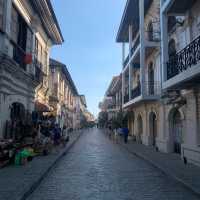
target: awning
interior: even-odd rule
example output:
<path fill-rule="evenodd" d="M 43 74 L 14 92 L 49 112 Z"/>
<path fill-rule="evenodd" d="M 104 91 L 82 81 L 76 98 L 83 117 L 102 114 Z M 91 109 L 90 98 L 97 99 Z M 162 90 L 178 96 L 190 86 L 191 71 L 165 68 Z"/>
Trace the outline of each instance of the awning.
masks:
<path fill-rule="evenodd" d="M 51 110 L 49 106 L 45 104 L 38 101 L 36 101 L 35 104 L 35 110 L 38 112 L 50 112 Z"/>

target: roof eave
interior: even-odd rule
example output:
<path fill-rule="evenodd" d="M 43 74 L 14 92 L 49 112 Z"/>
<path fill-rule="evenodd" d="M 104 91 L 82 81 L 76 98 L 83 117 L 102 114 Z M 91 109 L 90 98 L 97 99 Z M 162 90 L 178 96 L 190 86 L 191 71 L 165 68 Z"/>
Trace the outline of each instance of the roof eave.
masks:
<path fill-rule="evenodd" d="M 134 29 L 134 33 L 132 34 L 136 34 L 138 32 L 139 28 L 139 0 L 127 0 L 127 2 L 124 11 L 121 21 L 119 29 L 117 34 L 116 41 L 118 43 L 125 43 L 129 42 L 128 33 L 129 35 L 128 25 L 132 24 Z M 144 6 L 145 11 L 145 15 L 149 8 L 149 7 L 153 1 L 154 0 L 144 0 L 145 5 Z"/>
<path fill-rule="evenodd" d="M 63 37 L 61 29 L 56 16 L 52 5 L 51 3 L 52 2 L 48 0 L 46 1 L 50 9 L 55 23 L 57 30 L 59 34 L 59 39 L 54 43 L 57 44 L 62 44 L 64 41 L 64 37 Z"/>
<path fill-rule="evenodd" d="M 128 6 L 129 6 L 130 0 L 127 0 L 125 8 L 123 14 L 120 24 L 117 34 L 116 41 L 117 43 L 121 43 L 124 42 L 121 38 L 121 34 L 123 29 L 124 23 L 125 18 Z"/>
<path fill-rule="evenodd" d="M 61 69 L 65 75 L 67 80 L 69 81 L 71 87 L 74 92 L 75 95 L 78 96 L 79 96 L 79 94 L 74 82 L 68 70 L 66 65 L 54 59 L 50 58 L 50 67 L 61 67 Z"/>

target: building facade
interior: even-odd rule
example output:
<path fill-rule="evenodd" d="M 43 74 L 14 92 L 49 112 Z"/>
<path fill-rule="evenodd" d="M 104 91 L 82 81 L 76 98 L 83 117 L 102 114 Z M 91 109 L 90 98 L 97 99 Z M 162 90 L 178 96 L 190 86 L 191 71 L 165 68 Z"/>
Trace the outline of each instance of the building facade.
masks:
<path fill-rule="evenodd" d="M 79 116 L 78 116 L 80 112 L 79 105 L 79 96 L 78 92 L 69 72 L 68 73 L 67 67 L 63 64 L 53 59 L 50 59 L 50 68 L 49 85 L 49 89 L 50 95 L 49 100 L 49 104 L 53 111 L 53 114 L 56 118 L 56 122 L 60 125 L 61 129 L 65 124 L 68 128 L 72 128 L 75 129 L 79 127 Z"/>
<path fill-rule="evenodd" d="M 38 107 L 38 103 L 47 103 L 48 99 L 46 95 L 48 86 L 48 64 L 49 52 L 52 45 L 63 43 L 63 38 L 50 1 L 42 0 L 29 1 L 15 0 L 0 0 L 0 47 L 1 45 L 0 54 L 0 137 L 14 137 L 8 129 L 12 129 L 12 126 L 15 126 L 17 120 L 29 120 L 31 117 L 31 113 Z"/>
<path fill-rule="evenodd" d="M 200 136 L 199 132 L 200 120 L 200 109 L 199 105 L 200 99 L 200 92 L 199 78 L 200 72 L 199 68 L 200 64 L 200 50 L 199 46 L 200 38 L 200 1 L 174 1 L 166 0 L 161 2 L 161 25 L 162 41 L 161 46 L 162 60 L 161 58 L 162 66 L 162 79 L 163 97 L 166 103 L 164 119 L 163 128 L 162 137 L 166 147 L 165 146 L 167 152 L 172 152 L 174 151 L 179 153 L 190 162 L 200 165 Z"/>
<path fill-rule="evenodd" d="M 186 161 L 199 165 L 200 161 L 199 108 L 199 39 L 200 17 L 199 13 L 200 7 L 200 2 L 196 1 L 157 0 L 128 0 L 124 12 L 117 36 L 117 42 L 122 43 L 122 104 L 123 110 L 129 113 L 128 118 L 128 124 L 131 136 L 132 134 L 137 142 L 152 146 L 163 152 L 170 153 L 177 153 Z"/>
<path fill-rule="evenodd" d="M 157 146 L 158 141 L 158 132 L 162 130 L 161 123 L 159 123 L 160 111 L 163 107 L 160 101 L 161 92 L 160 65 L 160 25 L 159 21 L 160 15 L 160 3 L 158 0 L 152 1 L 145 1 L 128 1 L 125 9 L 117 37 L 117 42 L 122 43 L 122 62 L 123 66 L 122 73 L 122 82 L 123 110 L 129 113 L 128 118 L 128 123 L 130 134 L 136 138 L 137 142 L 149 145 Z M 126 53 L 126 48 L 129 51 Z"/>
<path fill-rule="evenodd" d="M 119 76 L 115 76 L 113 77 L 111 82 L 106 92 L 103 100 L 99 105 L 100 110 L 103 112 L 107 112 L 108 114 L 108 120 L 112 120 L 115 116 L 116 118 L 117 113 L 121 111 L 122 107 L 122 78 L 121 73 Z"/>

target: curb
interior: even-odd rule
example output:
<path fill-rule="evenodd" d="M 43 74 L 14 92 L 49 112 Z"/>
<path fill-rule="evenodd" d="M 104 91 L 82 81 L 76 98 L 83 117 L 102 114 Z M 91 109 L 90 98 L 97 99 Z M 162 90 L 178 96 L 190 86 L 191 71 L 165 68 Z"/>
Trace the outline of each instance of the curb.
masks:
<path fill-rule="evenodd" d="M 120 146 L 122 147 L 131 154 L 132 154 L 144 160 L 149 163 L 154 167 L 160 170 L 161 172 L 177 181 L 178 182 L 183 186 L 188 189 L 192 192 L 197 196 L 200 197 L 200 192 L 195 189 L 195 188 L 188 184 L 184 181 L 175 175 L 171 173 L 164 168 L 158 164 L 157 164 L 150 159 L 143 155 L 137 152 L 130 151 L 129 149 L 122 144 L 119 143 Z"/>
<path fill-rule="evenodd" d="M 34 182 L 26 192 L 24 192 L 24 194 L 17 200 L 26 200 L 37 188 L 40 184 L 45 178 L 48 174 L 55 166 L 61 159 L 64 155 L 65 156 L 68 152 L 75 144 L 83 134 L 84 133 L 79 133 L 78 135 L 70 145 L 66 147 L 66 149 L 59 155 L 58 156 L 53 162 L 45 171 L 38 179 L 38 180 Z"/>

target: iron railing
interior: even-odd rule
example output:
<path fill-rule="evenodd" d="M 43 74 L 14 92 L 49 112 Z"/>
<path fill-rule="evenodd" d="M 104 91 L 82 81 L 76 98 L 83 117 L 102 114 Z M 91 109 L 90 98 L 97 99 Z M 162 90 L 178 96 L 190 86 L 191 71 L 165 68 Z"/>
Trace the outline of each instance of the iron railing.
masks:
<path fill-rule="evenodd" d="M 129 61 L 129 55 L 128 55 L 125 60 L 124 62 L 124 66 L 123 67 L 125 68 Z"/>
<path fill-rule="evenodd" d="M 146 95 L 147 94 L 149 96 L 156 96 L 160 94 L 161 90 L 161 83 L 158 81 L 153 81 L 155 82 L 151 81 L 149 81 L 145 82 Z"/>
<path fill-rule="evenodd" d="M 132 48 L 131 49 L 131 56 L 132 56 L 139 45 L 140 43 L 140 37 L 138 37 L 138 38 L 135 42 Z"/>
<path fill-rule="evenodd" d="M 130 102 L 129 101 L 129 94 L 126 94 L 124 97 L 124 103 Z"/>
<path fill-rule="evenodd" d="M 199 35 L 196 39 L 191 42 L 191 43 L 178 53 L 170 56 L 170 58 L 168 62 L 167 63 L 167 80 L 168 80 L 188 69 L 200 62 L 200 37 Z"/>
<path fill-rule="evenodd" d="M 131 90 L 131 99 L 134 99 L 140 96 L 141 94 L 141 87 L 139 84 L 137 87 Z"/>
<path fill-rule="evenodd" d="M 40 83 L 44 82 L 43 81 L 44 73 L 42 70 L 42 64 L 37 60 L 35 60 L 35 80 Z"/>
<path fill-rule="evenodd" d="M 139 45 L 140 43 L 140 37 L 138 37 L 138 38 L 135 42 L 132 48 L 131 49 L 131 53 L 130 51 L 131 55 L 132 56 Z M 124 62 L 124 66 L 123 67 L 125 68 L 129 61 L 129 55 L 128 55 L 125 60 Z"/>
<path fill-rule="evenodd" d="M 13 58 L 16 63 L 20 65 L 18 66 L 24 70 L 26 70 L 26 65 L 24 61 L 25 59 L 26 54 L 24 50 L 18 45 L 16 43 L 12 42 L 13 48 Z"/>

